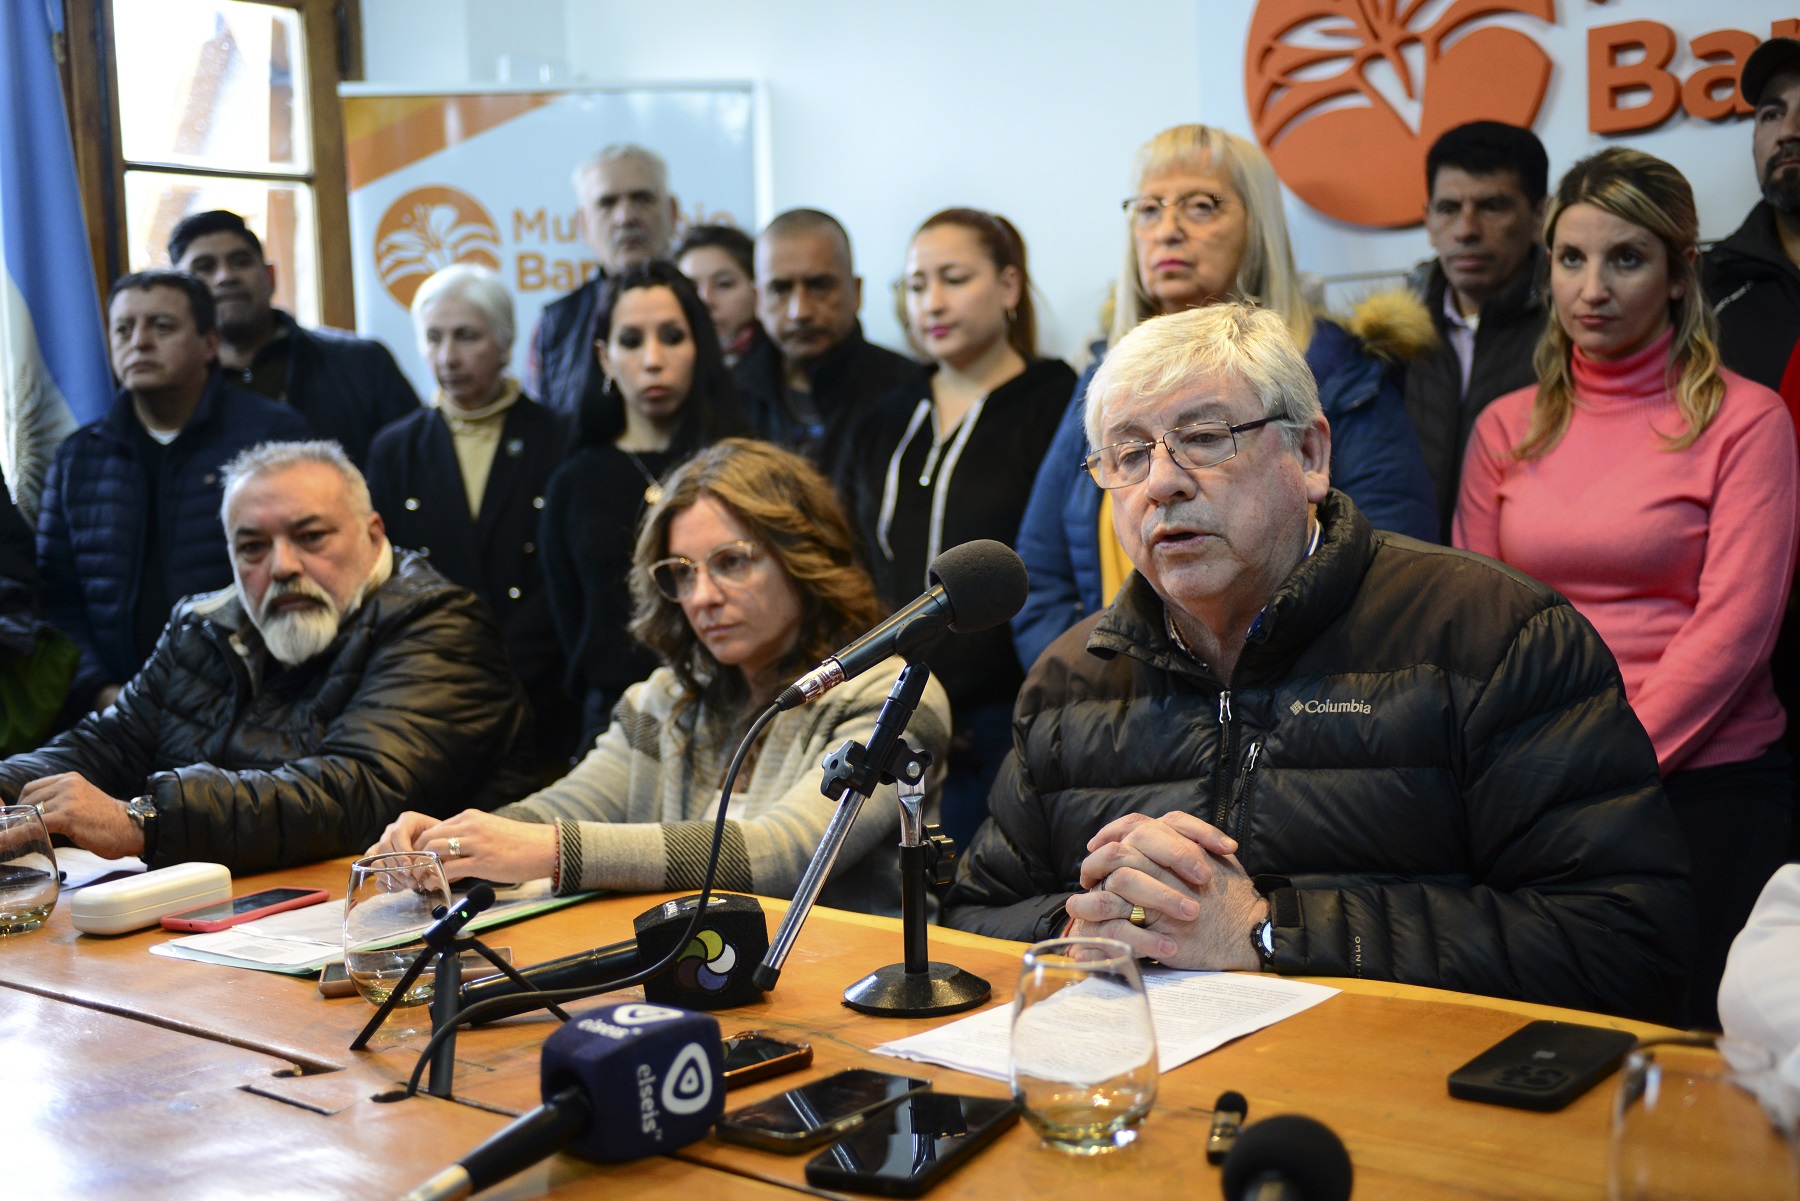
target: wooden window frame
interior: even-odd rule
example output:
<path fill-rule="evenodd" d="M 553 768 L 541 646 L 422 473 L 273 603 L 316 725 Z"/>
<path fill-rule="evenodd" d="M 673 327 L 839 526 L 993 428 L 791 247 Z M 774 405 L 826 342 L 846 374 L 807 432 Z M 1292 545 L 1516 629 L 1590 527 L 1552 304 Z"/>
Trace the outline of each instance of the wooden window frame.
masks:
<path fill-rule="evenodd" d="M 338 83 L 362 78 L 360 0 L 254 0 L 300 13 L 306 42 L 318 285 L 322 321 L 349 330 L 355 322 L 344 135 Z M 58 52 L 75 154 L 78 183 L 101 301 L 113 280 L 125 273 L 129 261 L 124 224 L 124 171 L 117 92 L 117 57 L 112 35 L 112 0 L 64 0 L 66 27 Z"/>

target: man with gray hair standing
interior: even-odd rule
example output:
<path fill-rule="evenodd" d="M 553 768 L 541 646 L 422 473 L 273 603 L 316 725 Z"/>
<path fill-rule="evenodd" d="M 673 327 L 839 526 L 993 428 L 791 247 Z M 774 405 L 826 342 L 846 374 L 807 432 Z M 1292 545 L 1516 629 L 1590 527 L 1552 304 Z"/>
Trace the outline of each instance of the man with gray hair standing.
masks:
<path fill-rule="evenodd" d="M 1329 488 L 1330 432 L 1304 359 L 1275 314 L 1231 302 L 1146 321 L 1114 347 L 1087 390 L 1088 471 L 1113 497 L 1114 528 L 1135 569 L 1111 606 L 1064 633 L 1030 671 L 1015 712 L 1015 751 L 990 796 L 991 815 L 960 867 L 944 911 L 949 925 L 1016 940 L 1103 934 L 1174 967 L 1368 977 L 1657 1019 L 1673 1008 L 1691 927 L 1682 837 L 1660 788 L 1652 745 L 1627 704 L 1616 666 L 1592 627 L 1553 591 L 1494 561 L 1373 529 L 1348 498 Z"/>
<path fill-rule="evenodd" d="M 235 873 L 256 872 L 358 852 L 403 810 L 421 809 L 447 816 L 471 804 L 486 809 L 525 792 L 526 707 L 491 617 L 473 594 L 446 581 L 417 556 L 391 548 L 362 476 L 335 442 L 261 443 L 225 466 L 222 514 L 236 584 L 179 603 L 152 657 L 107 710 L 90 715 L 39 750 L 0 761 L 0 797 L 39 807 L 48 829 L 103 857 L 139 856 L 152 866 L 194 860 L 224 863 Z"/>
<path fill-rule="evenodd" d="M 597 369 L 594 347 L 596 322 L 606 278 L 668 254 L 679 213 L 677 198 L 669 191 L 667 166 L 659 154 L 635 144 L 617 142 L 576 167 L 571 178 L 579 200 L 579 221 L 582 237 L 599 262 L 599 274 L 544 308 L 531 338 L 523 390 L 553 410 L 572 417 L 581 411 L 584 396 L 601 392 L 605 378 Z"/>

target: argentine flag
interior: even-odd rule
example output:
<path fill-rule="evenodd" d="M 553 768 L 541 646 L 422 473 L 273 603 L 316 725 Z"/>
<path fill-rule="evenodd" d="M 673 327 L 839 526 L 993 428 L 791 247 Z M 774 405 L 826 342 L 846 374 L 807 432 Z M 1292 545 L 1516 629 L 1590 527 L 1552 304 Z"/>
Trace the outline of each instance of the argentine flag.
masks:
<path fill-rule="evenodd" d="M 0 146 L 0 417 L 0 465 L 17 506 L 33 526 L 44 477 L 58 444 L 74 429 L 103 415 L 111 405 L 114 389 L 76 179 L 73 151 L 52 44 L 52 26 L 61 31 L 61 0 L 5 0 L 0 5 Z"/>

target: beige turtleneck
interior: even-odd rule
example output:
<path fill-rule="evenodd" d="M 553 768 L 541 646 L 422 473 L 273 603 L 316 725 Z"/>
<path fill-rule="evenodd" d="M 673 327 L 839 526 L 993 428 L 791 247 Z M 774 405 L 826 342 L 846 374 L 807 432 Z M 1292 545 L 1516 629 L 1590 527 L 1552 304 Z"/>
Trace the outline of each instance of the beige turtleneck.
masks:
<path fill-rule="evenodd" d="M 440 389 L 433 401 L 451 434 L 471 517 L 477 517 L 493 462 L 499 446 L 507 412 L 519 399 L 521 392 L 519 382 L 510 376 L 503 376 L 501 392 L 495 400 L 476 410 L 465 410 L 447 400 Z"/>

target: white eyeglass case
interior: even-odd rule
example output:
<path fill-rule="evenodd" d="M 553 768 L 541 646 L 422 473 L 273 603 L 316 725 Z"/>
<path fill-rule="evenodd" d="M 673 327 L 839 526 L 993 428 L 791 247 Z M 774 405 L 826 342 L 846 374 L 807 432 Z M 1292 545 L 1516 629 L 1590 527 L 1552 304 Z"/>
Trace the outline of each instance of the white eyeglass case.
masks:
<path fill-rule="evenodd" d="M 229 899 L 233 893 L 230 871 L 222 864 L 192 862 L 172 866 L 76 890 L 70 903 L 71 922 L 78 931 L 91 934 L 119 934 L 156 925 L 163 915 L 208 902 Z"/>

